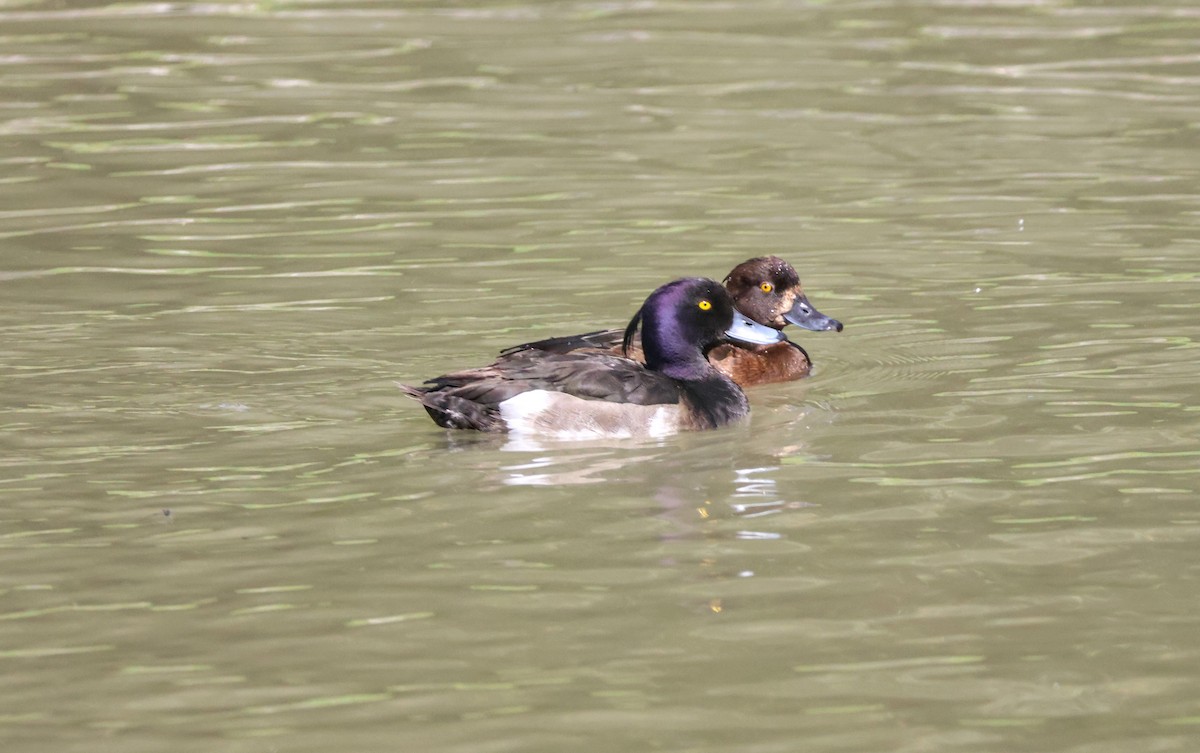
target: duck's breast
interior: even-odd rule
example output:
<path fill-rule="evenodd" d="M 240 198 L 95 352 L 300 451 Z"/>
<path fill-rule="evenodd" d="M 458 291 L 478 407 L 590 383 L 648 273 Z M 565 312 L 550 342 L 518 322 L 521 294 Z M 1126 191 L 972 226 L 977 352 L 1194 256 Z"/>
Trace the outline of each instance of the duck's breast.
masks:
<path fill-rule="evenodd" d="M 726 344 L 718 346 L 709 352 L 709 360 L 719 370 L 743 387 L 796 380 L 809 374 L 811 367 L 808 357 L 801 348 L 790 342 L 784 342 L 773 345 L 752 348 Z"/>

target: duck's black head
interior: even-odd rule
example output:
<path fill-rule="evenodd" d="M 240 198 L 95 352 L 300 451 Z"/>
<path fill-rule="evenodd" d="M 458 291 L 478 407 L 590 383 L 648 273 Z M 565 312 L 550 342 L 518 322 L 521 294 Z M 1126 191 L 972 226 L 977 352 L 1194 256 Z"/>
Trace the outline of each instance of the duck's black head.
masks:
<path fill-rule="evenodd" d="M 642 343 L 647 367 L 678 379 L 698 379 L 712 370 L 705 357 L 708 350 L 732 336 L 730 331 L 738 320 L 737 338 L 762 343 L 776 342 L 785 339 L 778 333 L 752 324 L 736 314 L 732 298 L 723 286 L 708 278 L 683 278 L 663 285 L 649 296 L 626 330 L 625 341 L 627 347 L 640 322 L 642 329 Z"/>
<path fill-rule="evenodd" d="M 738 310 L 759 323 L 779 329 L 791 324 L 814 331 L 837 330 L 844 329 L 841 323 L 819 312 L 809 303 L 796 270 L 786 261 L 776 256 L 752 258 L 736 266 L 724 280 Z"/>

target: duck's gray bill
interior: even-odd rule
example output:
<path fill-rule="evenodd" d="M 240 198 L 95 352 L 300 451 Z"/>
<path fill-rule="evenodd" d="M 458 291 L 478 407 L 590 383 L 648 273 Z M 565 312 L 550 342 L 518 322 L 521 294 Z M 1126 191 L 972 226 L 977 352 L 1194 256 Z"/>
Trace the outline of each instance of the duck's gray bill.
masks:
<path fill-rule="evenodd" d="M 724 334 L 731 339 L 745 343 L 765 345 L 777 343 L 786 340 L 786 336 L 780 331 L 755 322 L 739 312 L 735 310 L 733 324 Z"/>
<path fill-rule="evenodd" d="M 797 297 L 791 309 L 784 313 L 784 319 L 791 324 L 813 331 L 833 331 L 842 332 L 843 324 L 839 321 L 823 314 L 814 308 L 803 293 Z"/>

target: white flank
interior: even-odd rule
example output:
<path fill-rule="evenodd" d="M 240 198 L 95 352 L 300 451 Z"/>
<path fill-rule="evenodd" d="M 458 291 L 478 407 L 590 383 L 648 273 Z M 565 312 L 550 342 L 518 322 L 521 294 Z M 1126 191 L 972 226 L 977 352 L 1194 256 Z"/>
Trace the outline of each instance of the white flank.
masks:
<path fill-rule="evenodd" d="M 647 431 L 652 438 L 661 438 L 678 432 L 678 414 L 679 410 L 677 406 L 657 406 L 651 418 Z"/>
<path fill-rule="evenodd" d="M 499 404 L 500 415 L 511 435 L 529 435 L 568 440 L 644 437 L 659 438 L 678 432 L 680 423 L 680 409 L 678 405 L 658 405 L 646 406 L 584 399 L 563 393 L 544 390 L 534 390 L 519 394 Z"/>

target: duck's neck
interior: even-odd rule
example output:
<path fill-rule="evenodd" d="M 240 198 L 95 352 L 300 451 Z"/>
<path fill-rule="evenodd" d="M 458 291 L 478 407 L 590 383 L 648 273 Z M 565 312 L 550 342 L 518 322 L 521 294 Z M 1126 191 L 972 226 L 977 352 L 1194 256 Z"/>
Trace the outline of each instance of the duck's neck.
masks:
<path fill-rule="evenodd" d="M 714 368 L 710 367 L 712 373 L 702 379 L 685 381 L 681 384 L 686 400 L 691 403 L 694 415 L 704 418 L 707 425 L 703 428 L 717 428 L 745 418 L 750 412 L 749 403 L 742 389 L 725 375 Z"/>
<path fill-rule="evenodd" d="M 664 332 L 656 328 L 646 328 L 642 335 L 647 367 L 678 381 L 694 414 L 706 425 L 702 428 L 717 428 L 742 418 L 749 414 L 749 404 L 741 388 L 724 374 L 711 365 L 704 351 L 672 332 Z"/>
<path fill-rule="evenodd" d="M 643 322 L 642 343 L 647 367 L 681 381 L 690 381 L 704 378 L 713 370 L 709 363 L 703 350 L 680 333 L 672 322 L 659 322 L 655 316 L 647 315 Z"/>

